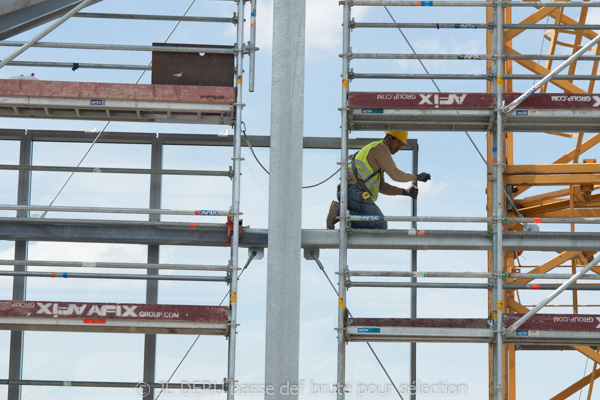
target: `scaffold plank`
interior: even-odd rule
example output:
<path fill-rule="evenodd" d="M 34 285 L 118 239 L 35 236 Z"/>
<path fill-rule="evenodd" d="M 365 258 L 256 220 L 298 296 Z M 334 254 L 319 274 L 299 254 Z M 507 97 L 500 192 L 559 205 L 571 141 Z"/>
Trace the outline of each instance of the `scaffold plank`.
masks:
<path fill-rule="evenodd" d="M 76 82 L 11 79 L 0 79 L 0 116 L 7 117 L 112 120 L 154 122 L 182 122 L 216 124 L 231 124 L 233 120 L 233 105 L 236 99 L 235 87 L 218 87 L 179 85 L 103 83 L 95 82 Z"/>
<path fill-rule="evenodd" d="M 402 92 L 350 92 L 348 102 L 349 108 L 349 125 L 352 130 L 391 130 L 395 129 L 449 131 L 487 131 L 492 129 L 497 107 L 495 95 L 491 93 L 424 93 Z M 505 131 L 536 131 L 596 132 L 600 119 L 600 94 L 551 94 L 545 93 L 532 95 L 520 104 L 518 108 L 506 114 L 504 126 Z M 520 96 L 520 92 L 503 94 L 504 103 L 508 104 Z"/>
<path fill-rule="evenodd" d="M 109 332 L 130 333 L 227 335 L 229 331 L 228 307 L 222 306 L 161 305 L 153 304 L 97 303 L 38 301 L 0 301 L 0 329 L 7 330 L 66 331 L 75 332 Z"/>
<path fill-rule="evenodd" d="M 347 318 L 345 326 L 346 332 L 346 340 L 350 342 L 359 341 L 404 342 L 412 341 L 421 342 L 457 342 L 474 343 L 491 342 L 494 337 L 494 332 L 488 319 L 465 318 L 436 318 L 432 319 L 418 318 Z M 566 314 L 539 314 L 534 316 L 514 333 L 506 336 L 506 344 L 518 344 L 534 346 L 563 346 L 567 344 L 585 344 L 589 345 L 600 344 L 600 315 Z M 504 323 L 506 327 L 510 326 L 524 314 L 504 314 Z"/>

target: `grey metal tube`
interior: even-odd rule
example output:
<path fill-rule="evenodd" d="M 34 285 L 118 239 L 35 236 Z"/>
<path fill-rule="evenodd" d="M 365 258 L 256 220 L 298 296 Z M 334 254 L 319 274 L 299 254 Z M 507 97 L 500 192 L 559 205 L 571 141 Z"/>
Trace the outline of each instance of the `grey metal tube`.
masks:
<path fill-rule="evenodd" d="M 409 54 L 374 53 L 352 53 L 348 55 L 353 59 L 424 59 L 455 60 L 492 60 L 494 56 L 483 54 Z"/>
<path fill-rule="evenodd" d="M 514 109 L 532 94 L 536 91 L 542 86 L 551 80 L 574 61 L 578 59 L 581 55 L 587 51 L 600 41 L 600 34 L 584 46 L 578 51 L 570 57 L 544 78 L 522 94 L 520 97 L 515 100 L 510 104 L 504 108 L 504 112 L 508 113 Z"/>
<path fill-rule="evenodd" d="M 234 54 L 234 50 L 230 48 L 194 47 L 181 47 L 159 46 L 128 45 L 110 44 L 78 43 L 53 42 L 38 42 L 28 47 L 45 48 L 76 49 L 95 50 L 126 51 L 144 51 L 151 52 L 156 51 L 174 53 L 201 53 L 224 54 Z M 1 41 L 0 46 L 8 47 L 23 46 L 28 44 L 28 42 L 14 41 Z"/>
<path fill-rule="evenodd" d="M 490 279 L 494 277 L 493 273 L 473 272 L 439 272 L 435 271 L 431 272 L 417 271 L 348 271 L 345 276 L 389 277 L 434 278 L 460 278 L 483 279 Z M 568 279 L 572 278 L 573 274 L 553 274 L 531 273 L 510 273 L 505 276 L 512 279 L 547 279 L 551 280 L 560 279 Z M 600 275 L 594 274 L 590 275 L 584 275 L 578 278 L 578 280 L 600 280 Z"/>
<path fill-rule="evenodd" d="M 236 23 L 236 18 L 212 17 L 179 16 L 171 15 L 157 15 L 135 14 L 102 13 L 80 12 L 73 17 L 78 18 L 87 18 L 110 19 L 143 20 L 166 21 L 195 22 L 235 23 Z"/>
<path fill-rule="evenodd" d="M 490 24 L 480 23 L 386 23 L 356 22 L 352 24 L 352 28 L 408 28 L 431 29 L 491 29 Z M 600 30 L 600 25 L 594 24 L 536 24 L 504 24 L 504 29 L 540 29 L 544 30 L 555 29 L 584 30 Z"/>
<path fill-rule="evenodd" d="M 415 282 L 417 283 L 409 282 L 377 282 L 355 281 L 349 281 L 346 283 L 348 287 L 369 287 L 392 288 L 437 288 L 460 289 L 483 289 L 490 290 L 490 285 L 486 283 L 435 283 Z"/>
<path fill-rule="evenodd" d="M 85 63 L 77 63 L 77 68 L 86 69 L 100 69 L 133 70 L 151 71 L 153 67 L 146 65 L 113 64 Z M 6 65 L 13 66 L 38 67 L 52 67 L 73 69 L 75 67 L 75 63 L 71 62 L 67 63 L 63 62 L 28 61 L 11 61 Z"/>
<path fill-rule="evenodd" d="M 337 400 L 345 400 L 346 372 L 345 314 L 347 310 L 346 295 L 347 290 L 344 273 L 348 270 L 347 260 L 348 242 L 347 232 L 348 216 L 348 136 L 348 100 L 350 77 L 350 59 L 342 55 L 342 73 L 341 90 L 342 94 L 341 105 L 341 135 L 340 174 L 340 189 L 339 200 L 340 204 L 339 239 L 339 250 L 338 255 L 339 259 L 338 300 L 337 354 Z M 351 8 L 349 4 L 344 1 L 343 8 L 343 41 L 342 45 L 344 54 L 351 54 L 350 40 Z"/>
<path fill-rule="evenodd" d="M 370 216 L 352 216 L 347 219 L 351 221 L 372 220 L 379 220 L 407 222 L 438 222 L 461 223 L 489 223 L 493 222 L 493 218 L 485 217 L 472 217 L 418 216 L 414 217 L 410 216 L 386 216 L 382 218 Z M 570 224 L 574 223 L 585 224 L 600 224 L 600 218 L 596 217 L 562 218 L 546 218 L 520 217 L 503 218 L 503 223 L 527 223 L 564 224 L 562 223 Z"/>
<path fill-rule="evenodd" d="M 366 1 L 346 0 L 342 3 L 349 3 L 355 6 L 428 6 L 451 7 L 494 7 L 497 5 L 493 2 L 469 1 L 428 1 L 424 2 L 420 1 L 398 1 L 384 0 L 376 2 L 372 1 Z M 551 7 L 558 8 L 555 2 L 530 1 L 532 2 L 506 2 L 502 4 L 507 7 Z M 561 1 L 560 7 L 600 7 L 600 3 L 589 2 L 565 2 L 564 5 Z"/>
<path fill-rule="evenodd" d="M 417 383 L 417 342 L 411 342 L 410 347 L 411 368 L 410 373 L 410 380 L 412 387 L 416 387 Z M 417 318 L 417 305 L 418 299 L 416 286 L 415 288 L 411 288 L 411 305 L 410 318 Z M 418 173 L 418 164 L 419 146 L 418 143 L 412 148 L 412 173 L 417 176 Z M 416 249 L 411 250 L 411 272 L 416 275 L 418 268 L 418 253 Z M 413 198 L 411 201 L 411 216 L 416 218 L 418 206 L 417 198 Z M 411 223 L 411 228 L 416 231 L 417 227 L 417 222 L 415 221 Z M 414 284 L 417 284 L 417 276 L 413 276 L 410 281 Z M 416 400 L 416 393 L 411 393 L 411 400 Z M 418 187 L 418 181 L 414 181 L 412 184 Z"/>
<path fill-rule="evenodd" d="M 195 265 L 179 264 L 138 263 L 122 263 L 100 262 L 84 262 L 62 261 L 17 260 L 0 260 L 0 265 L 27 266 L 50 267 L 77 268 L 108 268 L 131 269 L 153 269 L 176 270 L 221 271 L 229 271 L 232 269 L 228 266 Z"/>
<path fill-rule="evenodd" d="M 161 170 L 124 168 L 112 168 L 90 167 L 73 167 L 51 166 L 26 166 L 8 165 L 4 164 L 0 166 L 0 170 L 24 170 L 33 171 L 56 172 L 74 172 L 89 173 L 140 174 L 163 175 L 181 175 L 204 176 L 219 176 L 230 177 L 231 173 L 228 171 L 188 170 Z"/>
<path fill-rule="evenodd" d="M 181 210 L 129 208 L 114 208 L 92 207 L 74 207 L 52 206 L 36 206 L 38 205 L 26 206 L 10 205 L 0 204 L 0 210 L 15 210 L 38 211 L 67 212 L 107 213 L 126 214 L 174 215 L 187 215 L 210 216 L 228 216 L 232 215 L 232 211 L 216 210 Z"/>
<path fill-rule="evenodd" d="M 587 266 L 574 275 L 543 300 L 526 314 L 523 316 L 512 325 L 506 329 L 506 334 L 509 335 L 513 333 L 523 324 L 539 311 L 542 308 L 555 298 L 578 279 L 594 267 L 600 260 L 600 256 L 597 256 L 594 260 L 590 262 Z"/>
<path fill-rule="evenodd" d="M 97 0 L 83 0 L 82 2 L 56 21 L 36 35 L 29 41 L 23 45 L 0 62 L 0 68 L 4 67 L 7 64 L 25 51 L 40 40 L 42 38 L 51 32 L 79 11 L 84 8 L 91 4 Z"/>
<path fill-rule="evenodd" d="M 189 390 L 193 388 L 202 389 L 224 390 L 224 384 L 186 383 L 170 383 L 164 382 L 160 383 L 134 382 L 113 382 L 91 381 L 70 381 L 48 380 L 42 380 L 0 379 L 0 385 L 46 386 L 79 387 L 95 387 L 118 388 L 139 388 L 141 393 L 142 387 L 155 388 L 167 388 L 175 390 Z"/>
<path fill-rule="evenodd" d="M 350 78 L 353 79 L 425 79 L 429 80 L 434 79 L 444 79 L 467 80 L 486 80 L 490 78 L 490 76 L 482 74 L 398 74 L 388 73 L 390 74 L 382 73 L 352 73 Z"/>
<path fill-rule="evenodd" d="M 227 282 L 229 278 L 222 276 L 202 276 L 180 275 L 154 275 L 120 274 L 92 273 L 51 272 L 40 272 L 28 271 L 24 272 L 4 271 L 0 271 L 0 276 L 40 277 L 45 278 L 60 278 L 67 279 L 71 278 L 84 279 L 113 279 L 136 280 L 158 281 L 162 280 L 169 281 L 191 281 L 214 282 Z"/>
<path fill-rule="evenodd" d="M 348 287 L 365 287 L 388 288 L 411 288 L 412 291 L 416 288 L 434 288 L 457 289 L 481 289 L 490 290 L 490 285 L 486 283 L 445 283 L 403 282 L 383 282 L 361 281 L 349 281 L 346 283 Z M 508 290 L 554 290 L 558 288 L 559 284 L 544 284 L 540 285 L 528 284 L 504 284 L 504 288 Z M 572 285 L 564 290 L 581 290 L 600 291 L 600 285 Z"/>
<path fill-rule="evenodd" d="M 256 45 L 256 26 L 257 20 L 256 16 L 257 8 L 257 0 L 251 0 L 251 8 L 250 43 L 249 66 L 249 92 L 254 92 L 255 82 L 255 75 Z"/>
<path fill-rule="evenodd" d="M 96 225 L 122 225 L 126 222 L 128 225 L 147 226 L 159 226 L 181 228 L 187 228 L 191 227 L 198 228 L 221 228 L 226 229 L 226 224 L 191 223 L 177 222 L 165 222 L 159 221 L 155 222 L 149 221 L 102 220 L 62 219 L 18 218 L 6 218 L 0 217 L 0 222 L 23 222 L 37 224 L 48 224 L 52 223 L 69 224 Z"/>
<path fill-rule="evenodd" d="M 496 310 L 494 327 L 495 335 L 495 341 L 493 345 L 493 379 L 492 396 L 494 400 L 503 400 L 504 386 L 503 361 L 503 334 L 502 330 L 503 316 L 503 282 L 502 278 L 503 266 L 503 224 L 502 220 L 503 210 L 503 182 L 502 178 L 504 157 L 503 138 L 503 121 L 501 107 L 497 107 L 496 130 L 493 134 L 492 162 L 493 166 L 493 200 L 492 205 L 494 221 L 493 226 L 493 264 L 492 269 L 495 276 L 491 281 L 493 286 L 492 308 Z M 503 86 L 499 78 L 504 73 L 502 55 L 504 51 L 503 32 L 504 11 L 502 2 L 494 1 L 495 34 L 494 53 L 496 57 L 495 66 L 495 74 L 497 78 L 494 87 L 496 91 L 496 104 L 502 105 Z"/>
<path fill-rule="evenodd" d="M 234 398 L 236 380 L 235 379 L 237 334 L 238 287 L 239 239 L 241 181 L 240 183 L 241 171 L 241 138 L 242 130 L 241 125 L 243 118 L 243 66 L 244 44 L 244 29 L 245 1 L 237 1 L 237 13 L 238 19 L 235 51 L 236 65 L 236 100 L 235 107 L 236 115 L 234 128 L 233 149 L 232 159 L 233 163 L 232 200 L 231 210 L 233 215 L 230 219 L 232 228 L 230 262 L 232 268 L 229 296 L 229 316 L 232 328 L 228 340 L 227 391 L 227 400 L 233 400 Z"/>

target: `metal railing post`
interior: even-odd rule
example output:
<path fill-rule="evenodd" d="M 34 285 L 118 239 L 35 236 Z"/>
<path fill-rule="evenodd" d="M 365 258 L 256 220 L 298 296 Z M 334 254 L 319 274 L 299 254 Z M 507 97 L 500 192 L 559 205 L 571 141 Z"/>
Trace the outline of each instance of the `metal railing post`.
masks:
<path fill-rule="evenodd" d="M 243 96 L 243 63 L 244 41 L 244 23 L 245 1 L 238 0 L 238 6 L 237 11 L 239 20 L 237 26 L 237 41 L 235 50 L 236 58 L 236 108 L 233 155 L 232 159 L 233 163 L 232 202 L 231 210 L 233 214 L 232 218 L 231 257 L 231 278 L 229 298 L 230 308 L 230 321 L 231 327 L 229 336 L 228 349 L 227 394 L 227 400 L 233 400 L 235 389 L 235 362 L 237 327 L 237 300 L 239 249 L 240 201 L 240 193 L 241 187 L 240 183 L 241 169 L 241 131 L 243 104 L 242 100 Z"/>
<path fill-rule="evenodd" d="M 341 126 L 340 192 L 340 208 L 339 235 L 340 239 L 339 250 L 339 276 L 338 287 L 339 291 L 338 304 L 338 323 L 337 338 L 338 342 L 337 375 L 337 400 L 344 400 L 346 380 L 345 376 L 346 352 L 345 331 L 344 327 L 346 308 L 346 277 L 345 273 L 348 269 L 347 262 L 348 257 L 347 252 L 347 220 L 348 210 L 347 206 L 348 184 L 348 104 L 350 60 L 349 56 L 351 50 L 350 43 L 351 6 L 345 1 L 343 7 L 343 36 L 342 81 Z"/>

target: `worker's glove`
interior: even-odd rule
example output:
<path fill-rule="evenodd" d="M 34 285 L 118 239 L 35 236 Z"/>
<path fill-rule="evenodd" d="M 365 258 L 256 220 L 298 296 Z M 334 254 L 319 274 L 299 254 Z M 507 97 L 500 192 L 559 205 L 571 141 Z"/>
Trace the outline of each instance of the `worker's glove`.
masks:
<path fill-rule="evenodd" d="M 428 173 L 424 172 L 417 174 L 417 180 L 422 182 L 426 182 L 431 179 L 431 175 Z"/>
<path fill-rule="evenodd" d="M 405 191 L 407 196 L 409 196 L 413 198 L 414 199 L 416 199 L 418 194 L 418 189 L 416 186 L 412 186 L 407 190 Z"/>

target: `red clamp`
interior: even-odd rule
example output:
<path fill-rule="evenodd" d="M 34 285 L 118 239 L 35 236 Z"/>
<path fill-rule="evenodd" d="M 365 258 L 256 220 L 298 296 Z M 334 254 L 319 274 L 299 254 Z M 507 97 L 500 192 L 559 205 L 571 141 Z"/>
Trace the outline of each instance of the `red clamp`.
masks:
<path fill-rule="evenodd" d="M 227 217 L 227 241 L 225 247 L 227 247 L 230 245 L 230 241 L 233 231 L 233 221 L 232 217 Z M 240 219 L 239 226 L 239 235 L 240 233 L 241 235 L 244 230 L 241 220 Z"/>

